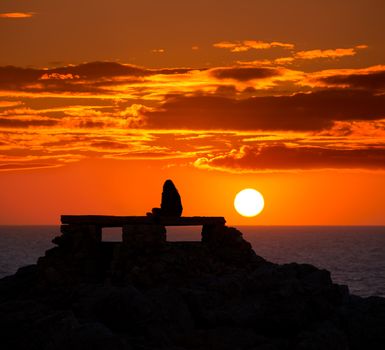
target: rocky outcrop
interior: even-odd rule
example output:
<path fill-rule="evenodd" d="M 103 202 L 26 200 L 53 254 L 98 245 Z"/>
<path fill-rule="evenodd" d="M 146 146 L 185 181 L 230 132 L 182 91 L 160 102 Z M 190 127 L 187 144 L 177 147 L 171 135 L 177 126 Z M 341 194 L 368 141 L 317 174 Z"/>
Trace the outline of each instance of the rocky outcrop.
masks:
<path fill-rule="evenodd" d="M 385 300 L 377 297 L 365 298 L 350 295 L 347 287 L 334 284 L 328 271 L 318 269 L 310 265 L 293 263 L 284 265 L 273 264 L 256 255 L 238 230 L 221 225 L 206 225 L 202 232 L 202 242 L 167 242 L 164 226 L 124 228 L 122 243 L 101 243 L 99 230 L 87 226 L 63 228 L 63 235 L 54 240 L 58 245 L 40 258 L 37 265 L 21 269 L 14 275 L 0 280 L 0 336 L 2 349 L 107 349 L 232 350 L 281 349 L 305 350 L 383 349 L 385 342 Z"/>

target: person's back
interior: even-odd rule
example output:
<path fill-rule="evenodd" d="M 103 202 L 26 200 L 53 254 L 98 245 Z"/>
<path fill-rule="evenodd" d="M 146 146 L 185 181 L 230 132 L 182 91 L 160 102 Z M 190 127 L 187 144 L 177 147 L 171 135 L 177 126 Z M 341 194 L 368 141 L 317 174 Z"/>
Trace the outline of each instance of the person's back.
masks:
<path fill-rule="evenodd" d="M 183 209 L 179 193 L 174 184 L 171 180 L 166 180 L 163 187 L 161 206 L 161 214 L 165 216 L 181 216 Z"/>

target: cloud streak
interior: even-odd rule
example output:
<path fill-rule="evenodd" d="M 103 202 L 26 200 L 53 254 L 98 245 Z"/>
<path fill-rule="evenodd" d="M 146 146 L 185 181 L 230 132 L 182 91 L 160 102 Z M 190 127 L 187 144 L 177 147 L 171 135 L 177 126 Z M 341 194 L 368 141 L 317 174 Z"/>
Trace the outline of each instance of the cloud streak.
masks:
<path fill-rule="evenodd" d="M 29 18 L 35 16 L 36 14 L 32 12 L 9 12 L 7 13 L 0 13 L 0 18 L 14 19 L 18 19 Z"/>
<path fill-rule="evenodd" d="M 355 56 L 359 50 L 367 49 L 369 47 L 366 45 L 356 45 L 355 47 L 349 48 L 323 49 L 304 50 L 302 51 L 292 52 L 291 56 L 280 57 L 268 59 L 262 59 L 250 61 L 237 61 L 239 65 L 262 66 L 270 66 L 274 65 L 283 66 L 289 65 L 295 63 L 300 63 L 301 61 L 305 61 L 321 59 L 338 59 L 344 57 Z"/>
<path fill-rule="evenodd" d="M 214 48 L 226 49 L 232 52 L 245 52 L 251 50 L 264 50 L 274 48 L 278 48 L 276 47 L 287 49 L 294 49 L 294 44 L 275 41 L 271 42 L 260 41 L 254 40 L 245 40 L 243 41 L 223 41 L 213 44 Z"/>
<path fill-rule="evenodd" d="M 294 57 L 298 59 L 304 59 L 306 60 L 311 59 L 328 58 L 332 58 L 332 59 L 349 56 L 353 56 L 357 54 L 357 50 L 365 49 L 369 46 L 365 45 L 358 45 L 353 48 L 346 48 L 328 49 L 324 50 L 318 49 L 312 50 L 300 51 L 295 53 Z"/>

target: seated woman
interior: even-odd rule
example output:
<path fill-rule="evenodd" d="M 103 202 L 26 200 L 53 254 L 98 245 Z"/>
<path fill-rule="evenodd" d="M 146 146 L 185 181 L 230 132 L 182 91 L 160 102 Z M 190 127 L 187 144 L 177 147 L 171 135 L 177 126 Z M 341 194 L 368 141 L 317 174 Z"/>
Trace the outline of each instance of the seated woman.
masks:
<path fill-rule="evenodd" d="M 182 208 L 181 198 L 178 191 L 172 181 L 169 179 L 164 182 L 163 188 L 161 204 L 161 208 L 153 208 L 151 214 L 155 216 L 160 216 L 179 217 L 182 215 L 183 207 Z"/>

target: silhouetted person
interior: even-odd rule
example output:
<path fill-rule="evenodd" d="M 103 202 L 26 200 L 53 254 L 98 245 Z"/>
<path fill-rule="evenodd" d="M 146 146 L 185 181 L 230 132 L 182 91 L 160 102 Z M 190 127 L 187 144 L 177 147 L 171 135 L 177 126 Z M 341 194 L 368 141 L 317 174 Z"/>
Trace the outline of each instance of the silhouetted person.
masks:
<path fill-rule="evenodd" d="M 172 181 L 168 179 L 164 182 L 163 188 L 161 204 L 161 208 L 153 208 L 151 213 L 155 216 L 167 216 L 180 217 L 182 213 L 183 209 L 180 196 L 177 189 Z"/>

